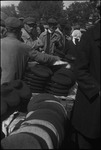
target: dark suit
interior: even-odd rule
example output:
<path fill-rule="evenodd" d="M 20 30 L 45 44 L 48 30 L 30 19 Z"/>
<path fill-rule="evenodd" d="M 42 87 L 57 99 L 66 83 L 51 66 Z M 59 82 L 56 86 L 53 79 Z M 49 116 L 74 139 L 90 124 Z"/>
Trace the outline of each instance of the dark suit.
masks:
<path fill-rule="evenodd" d="M 86 137 L 91 139 L 95 139 L 100 137 L 100 98 L 99 94 L 100 88 L 100 20 L 93 28 L 88 30 L 83 36 L 80 43 L 77 48 L 77 60 L 75 65 L 77 70 L 76 70 L 77 75 L 78 89 L 75 103 L 72 118 L 72 124 L 77 131 L 78 131 Z"/>

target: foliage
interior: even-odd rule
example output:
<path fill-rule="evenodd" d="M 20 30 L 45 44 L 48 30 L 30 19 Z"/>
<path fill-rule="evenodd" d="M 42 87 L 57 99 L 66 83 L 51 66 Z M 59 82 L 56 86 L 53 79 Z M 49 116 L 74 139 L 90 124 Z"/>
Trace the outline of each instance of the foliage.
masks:
<path fill-rule="evenodd" d="M 95 10 L 95 3 L 91 3 L 85 0 L 84 2 L 75 2 L 70 5 L 66 10 L 62 9 L 64 8 L 64 5 L 63 0 L 54 1 L 50 0 L 52 1 L 20 1 L 20 2 L 16 8 L 14 5 L 2 7 L 1 10 L 1 11 L 5 13 L 9 16 L 22 17 L 32 16 L 36 18 L 38 22 L 41 18 L 42 19 L 47 21 L 50 17 L 53 17 L 57 19 L 58 21 L 62 19 L 67 20 L 68 24 L 73 25 L 78 23 L 79 24 L 82 26 L 89 22 L 89 17 L 92 17 L 92 21 L 94 22 L 96 20 L 97 14 Z"/>
<path fill-rule="evenodd" d="M 81 25 L 82 26 L 86 24 L 86 23 L 90 21 L 89 18 L 91 18 L 93 23 L 94 21 L 95 23 L 96 17 L 96 12 L 94 3 L 86 2 L 76 2 L 72 3 L 69 7 L 68 9 L 67 7 L 65 14 L 66 12 L 68 20 L 72 25 L 77 23 Z"/>
<path fill-rule="evenodd" d="M 13 5 L 9 6 L 7 6 L 1 7 L 1 11 L 8 15 L 9 16 L 14 17 L 18 17 L 17 10 L 16 12 L 16 7 Z"/>
<path fill-rule="evenodd" d="M 37 20 L 41 19 L 42 18 L 45 20 L 49 19 L 51 17 L 55 17 L 53 18 L 59 19 L 59 17 L 62 17 L 63 5 L 63 1 L 21 1 L 18 6 L 19 15 L 24 17 L 27 16 L 33 16 L 37 18 Z"/>

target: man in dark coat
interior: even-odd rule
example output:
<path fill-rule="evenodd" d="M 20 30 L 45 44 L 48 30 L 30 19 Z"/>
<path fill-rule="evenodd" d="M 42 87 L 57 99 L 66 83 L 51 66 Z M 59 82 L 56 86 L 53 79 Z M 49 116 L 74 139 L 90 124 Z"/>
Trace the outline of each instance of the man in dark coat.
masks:
<path fill-rule="evenodd" d="M 100 42 L 100 24 L 101 20 L 99 20 L 95 25 L 95 26 L 87 31 L 82 38 L 82 39 L 77 49 L 77 60 L 76 65 L 77 69 L 77 73 L 78 89 L 75 103 L 72 118 L 72 124 L 74 127 L 76 132 L 78 143 L 80 149 L 86 149 L 99 148 L 98 145 L 98 144 L 100 141 L 100 47 L 101 49 Z"/>

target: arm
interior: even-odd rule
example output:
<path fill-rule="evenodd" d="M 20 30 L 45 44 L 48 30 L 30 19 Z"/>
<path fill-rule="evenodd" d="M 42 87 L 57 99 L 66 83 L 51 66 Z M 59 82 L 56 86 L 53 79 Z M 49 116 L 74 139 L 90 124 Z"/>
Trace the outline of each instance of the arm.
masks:
<path fill-rule="evenodd" d="M 31 50 L 29 53 L 31 60 L 33 60 L 43 64 L 48 63 L 46 64 L 52 65 L 57 61 L 61 59 L 57 56 L 53 56 L 45 53 L 38 52 L 37 50 Z"/>

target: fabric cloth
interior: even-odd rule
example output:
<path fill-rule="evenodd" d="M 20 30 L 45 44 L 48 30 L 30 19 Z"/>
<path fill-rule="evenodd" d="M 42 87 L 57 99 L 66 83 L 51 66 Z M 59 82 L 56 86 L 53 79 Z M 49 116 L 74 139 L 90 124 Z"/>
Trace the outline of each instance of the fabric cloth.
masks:
<path fill-rule="evenodd" d="M 42 47 L 43 45 L 40 39 L 39 38 L 35 40 L 32 39 L 32 38 L 24 28 L 22 28 L 21 32 L 22 30 L 22 36 L 21 37 L 25 44 L 29 45 L 30 46 L 35 49 L 38 49 L 38 47 Z"/>

